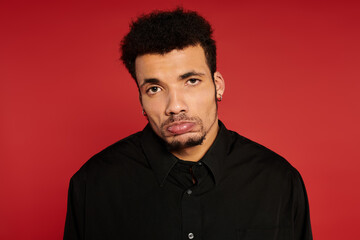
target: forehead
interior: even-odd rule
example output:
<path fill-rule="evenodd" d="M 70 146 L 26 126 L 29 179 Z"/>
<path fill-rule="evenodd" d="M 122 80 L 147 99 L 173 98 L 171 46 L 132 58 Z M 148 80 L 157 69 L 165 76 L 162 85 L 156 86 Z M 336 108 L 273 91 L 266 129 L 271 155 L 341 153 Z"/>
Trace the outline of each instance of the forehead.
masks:
<path fill-rule="evenodd" d="M 210 69 L 208 67 L 206 60 L 205 54 L 203 48 L 199 45 L 195 46 L 190 46 L 180 50 L 172 50 L 171 52 L 164 54 L 147 54 L 137 57 L 135 63 L 136 75 L 138 83 L 141 84 L 144 79 L 148 78 L 167 79 L 171 79 L 176 78 L 184 73 L 192 71 L 201 72 L 211 77 Z"/>

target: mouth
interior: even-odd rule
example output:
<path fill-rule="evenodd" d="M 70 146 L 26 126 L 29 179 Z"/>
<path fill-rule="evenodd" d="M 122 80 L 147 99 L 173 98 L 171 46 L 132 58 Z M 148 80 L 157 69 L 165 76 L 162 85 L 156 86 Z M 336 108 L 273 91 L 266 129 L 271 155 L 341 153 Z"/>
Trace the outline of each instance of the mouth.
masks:
<path fill-rule="evenodd" d="M 196 123 L 192 122 L 174 122 L 167 127 L 167 131 L 171 133 L 173 135 L 179 135 L 184 134 L 189 132 L 195 127 Z"/>

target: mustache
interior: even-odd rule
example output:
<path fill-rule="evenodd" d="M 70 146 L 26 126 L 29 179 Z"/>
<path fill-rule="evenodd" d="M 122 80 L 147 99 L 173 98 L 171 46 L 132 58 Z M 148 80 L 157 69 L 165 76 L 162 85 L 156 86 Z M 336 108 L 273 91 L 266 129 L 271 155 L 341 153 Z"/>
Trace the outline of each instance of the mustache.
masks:
<path fill-rule="evenodd" d="M 175 115 L 171 115 L 167 120 L 162 123 L 161 127 L 163 127 L 170 124 L 174 122 L 181 121 L 193 121 L 198 122 L 198 119 L 193 117 L 188 117 L 184 112 L 183 114 Z"/>

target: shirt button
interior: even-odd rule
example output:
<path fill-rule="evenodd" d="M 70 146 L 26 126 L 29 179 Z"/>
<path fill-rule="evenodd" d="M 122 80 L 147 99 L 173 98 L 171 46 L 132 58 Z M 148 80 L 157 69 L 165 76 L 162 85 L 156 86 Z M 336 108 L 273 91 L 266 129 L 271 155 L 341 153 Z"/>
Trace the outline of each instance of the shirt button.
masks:
<path fill-rule="evenodd" d="M 192 193 L 192 190 L 190 189 L 189 189 L 185 192 L 189 195 L 193 194 Z"/>
<path fill-rule="evenodd" d="M 193 233 L 189 233 L 188 236 L 189 239 L 193 239 L 194 238 L 194 234 Z"/>
<path fill-rule="evenodd" d="M 201 166 L 202 164 L 202 162 L 198 162 L 198 165 Z"/>

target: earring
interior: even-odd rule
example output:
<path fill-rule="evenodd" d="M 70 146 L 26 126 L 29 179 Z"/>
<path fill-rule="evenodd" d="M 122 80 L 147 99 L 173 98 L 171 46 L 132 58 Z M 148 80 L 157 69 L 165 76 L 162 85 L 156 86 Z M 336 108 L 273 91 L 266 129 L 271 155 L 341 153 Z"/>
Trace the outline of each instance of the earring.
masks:
<path fill-rule="evenodd" d="M 218 98 L 217 96 L 217 101 L 221 102 L 222 100 L 222 95 L 220 93 Z"/>
<path fill-rule="evenodd" d="M 147 116 L 146 112 L 143 110 L 142 109 L 142 114 L 143 116 Z"/>

